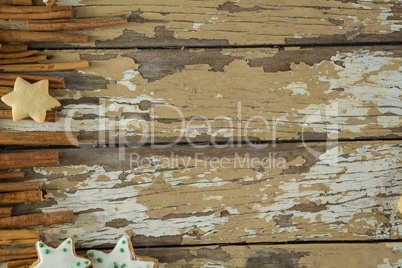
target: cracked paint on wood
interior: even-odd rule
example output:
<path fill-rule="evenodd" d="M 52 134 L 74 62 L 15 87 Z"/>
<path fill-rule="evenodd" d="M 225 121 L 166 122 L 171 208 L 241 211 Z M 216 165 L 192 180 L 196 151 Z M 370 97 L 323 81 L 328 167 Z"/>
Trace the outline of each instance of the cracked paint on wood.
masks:
<path fill-rule="evenodd" d="M 81 144 L 110 144 L 132 142 L 165 142 L 172 141 L 191 142 L 236 141 L 248 139 L 252 141 L 351 139 L 384 138 L 389 139 L 401 137 L 402 121 L 401 92 L 401 46 L 374 47 L 290 48 L 283 50 L 264 48 L 252 49 L 141 50 L 74 50 L 52 51 L 58 61 L 91 60 L 91 67 L 83 70 L 56 73 L 66 77 L 67 89 L 52 90 L 55 97 L 63 104 L 59 110 L 57 123 L 47 123 L 40 125 L 27 121 L 15 122 L 8 120 L 0 121 L 0 130 L 25 131 L 64 131 L 66 124 L 73 132 L 80 132 Z M 6 108 L 5 104 L 0 104 L 0 108 Z"/>
<path fill-rule="evenodd" d="M 108 248 L 119 233 L 127 232 L 133 235 L 133 243 L 138 246 L 184 245 L 226 243 L 248 243 L 302 241 L 354 241 L 401 238 L 401 218 L 396 205 L 401 193 L 401 144 L 397 141 L 385 141 L 380 144 L 373 142 L 309 143 L 309 149 L 298 143 L 273 145 L 268 148 L 258 149 L 245 146 L 215 150 L 210 148 L 196 149 L 184 145 L 168 149 L 153 149 L 147 148 L 125 149 L 123 161 L 119 157 L 119 149 L 66 149 L 60 151 L 61 166 L 26 169 L 28 180 L 40 180 L 46 193 L 44 202 L 15 206 L 16 213 L 51 212 L 73 208 L 75 215 L 75 223 L 41 228 L 41 235 L 51 243 L 56 243 L 71 235 L 78 236 L 78 248 L 99 247 Z"/>
<path fill-rule="evenodd" d="M 76 17 L 81 18 L 127 14 L 129 18 L 129 24 L 89 30 L 83 30 L 79 32 L 91 36 L 90 43 L 77 45 L 85 47 L 92 46 L 105 48 L 112 47 L 160 47 L 183 46 L 210 47 L 236 45 L 299 44 L 325 44 L 370 42 L 375 43 L 401 41 L 401 23 L 400 2 L 396 0 L 386 1 L 366 1 L 314 0 L 302 1 L 293 0 L 259 1 L 251 0 L 233 1 L 229 0 L 187 1 L 176 0 L 166 3 L 156 0 L 127 1 L 123 0 L 108 1 L 104 0 L 62 0 L 58 5 L 77 5 L 74 11 Z M 22 21 L 2 21 L 0 25 L 1 29 L 26 29 L 26 23 Z M 72 47 L 78 44 L 36 44 L 35 48 L 64 47 Z"/>

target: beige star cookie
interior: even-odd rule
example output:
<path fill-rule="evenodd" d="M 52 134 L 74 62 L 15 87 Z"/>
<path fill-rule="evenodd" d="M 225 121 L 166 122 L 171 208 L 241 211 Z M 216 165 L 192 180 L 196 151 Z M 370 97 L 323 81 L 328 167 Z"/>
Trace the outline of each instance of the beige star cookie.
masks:
<path fill-rule="evenodd" d="M 2 97 L 1 100 L 6 104 L 12 107 L 12 115 L 14 121 L 18 121 L 28 117 L 30 117 L 34 120 L 39 123 L 44 123 L 46 116 L 46 111 L 61 105 L 56 99 L 50 96 L 48 91 L 49 85 L 49 80 L 42 80 L 33 84 L 31 84 L 22 78 L 18 77 L 15 82 L 14 89 L 12 92 Z"/>

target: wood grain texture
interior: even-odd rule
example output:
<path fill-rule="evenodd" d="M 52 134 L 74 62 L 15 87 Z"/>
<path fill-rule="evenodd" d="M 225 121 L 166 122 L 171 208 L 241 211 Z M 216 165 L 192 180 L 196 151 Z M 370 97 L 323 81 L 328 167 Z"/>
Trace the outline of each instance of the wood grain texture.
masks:
<path fill-rule="evenodd" d="M 294 48 L 282 50 L 263 48 L 256 49 L 144 50 L 67 50 L 54 52 L 57 61 L 70 60 L 91 60 L 91 67 L 83 70 L 49 73 L 49 75 L 65 76 L 67 89 L 51 90 L 62 105 L 57 122 L 52 125 L 52 130 L 80 132 L 80 142 L 116 144 L 122 136 L 121 142 L 166 142 L 170 141 L 193 142 L 236 141 L 248 139 L 252 141 L 351 139 L 383 138 L 388 139 L 401 137 L 402 113 L 400 81 L 402 77 L 401 70 L 401 46 L 369 47 Z M 16 122 L 5 120 L 0 123 L 0 131 L 48 131 L 49 124 L 36 125 L 31 122 Z"/>
<path fill-rule="evenodd" d="M 204 47 L 237 45 L 300 44 L 326 44 L 371 42 L 376 43 L 401 41 L 401 21 L 400 2 L 396 0 L 386 1 L 373 1 L 355 0 L 351 1 L 331 0 L 307 0 L 303 1 L 291 0 L 262 1 L 252 0 L 233 1 L 229 0 L 188 1 L 172 0 L 167 3 L 156 0 L 142 0 L 138 1 L 120 0 L 113 1 L 101 0 L 65 0 L 59 5 L 76 5 L 74 12 L 77 18 L 82 18 L 108 16 L 119 14 L 125 14 L 129 16 L 129 25 L 114 26 L 101 31 L 95 30 L 85 30 L 81 32 L 92 37 L 89 43 L 80 46 L 113 47 L 154 47 L 189 46 Z M 26 29 L 26 22 L 20 21 L 1 21 L 0 28 L 5 29 L 15 28 Z M 57 44 L 42 44 L 33 45 L 38 48 L 59 47 L 69 47 L 69 45 Z"/>
<path fill-rule="evenodd" d="M 253 148 L 246 146 L 222 149 L 195 149 L 188 146 L 178 146 L 171 149 L 128 148 L 119 156 L 119 149 L 66 149 L 60 151 L 61 166 L 25 169 L 28 178 L 42 181 L 42 188 L 46 193 L 44 201 L 36 204 L 16 205 L 17 213 L 50 212 L 74 207 L 75 219 L 74 225 L 40 228 L 42 235 L 56 243 L 71 235 L 78 235 L 77 247 L 89 248 L 94 246 L 106 248 L 114 246 L 110 242 L 120 233 L 127 231 L 134 235 L 134 244 L 138 246 L 185 245 L 218 243 L 308 241 L 401 239 L 401 218 L 396 205 L 402 190 L 401 177 L 401 146 L 399 141 L 385 141 L 381 143 L 371 142 L 343 142 L 338 144 L 309 143 L 308 148 L 300 144 L 280 144 L 265 148 Z"/>

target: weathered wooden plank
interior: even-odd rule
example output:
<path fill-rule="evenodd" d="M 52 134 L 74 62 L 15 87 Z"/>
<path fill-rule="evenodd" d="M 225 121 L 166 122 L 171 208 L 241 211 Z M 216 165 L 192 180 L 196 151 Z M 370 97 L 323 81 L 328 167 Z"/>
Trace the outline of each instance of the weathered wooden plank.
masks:
<path fill-rule="evenodd" d="M 77 18 L 97 17 L 124 14 L 129 15 L 129 24 L 98 30 L 85 30 L 80 32 L 93 37 L 88 45 L 99 47 L 129 47 L 210 46 L 285 44 L 309 44 L 324 43 L 329 44 L 371 42 L 379 43 L 386 42 L 397 42 L 401 40 L 401 10 L 400 1 L 395 0 L 387 1 L 375 1 L 355 0 L 351 1 L 329 0 L 307 0 L 303 1 L 291 0 L 260 1 L 254 0 L 233 1 L 229 0 L 188 1 L 178 0 L 167 1 L 153 0 L 142 0 L 138 1 L 118 0 L 113 1 L 101 0 L 63 0 L 59 5 L 76 5 L 74 12 Z M 0 28 L 5 29 L 14 28 L 27 29 L 25 21 L 1 21 Z M 32 46 L 38 48 L 61 47 L 70 47 L 65 45 L 42 43 Z"/>
<path fill-rule="evenodd" d="M 119 142 L 166 142 L 170 141 L 193 142 L 235 141 L 248 139 L 252 141 L 350 139 L 383 138 L 387 139 L 401 137 L 402 124 L 401 81 L 401 46 L 384 46 L 360 48 L 350 47 L 273 49 L 153 50 L 76 50 L 54 51 L 56 61 L 91 60 L 91 67 L 85 70 L 50 73 L 50 75 L 65 76 L 67 89 L 51 89 L 52 94 L 63 104 L 58 113 L 59 120 L 51 126 L 53 131 L 66 131 L 80 132 L 80 142 L 85 143 L 99 143 L 114 144 Z M 15 122 L 3 119 L 0 123 L 0 131 L 48 131 L 50 124 L 39 125 L 33 122 Z"/>
<path fill-rule="evenodd" d="M 402 191 L 401 146 L 399 141 L 379 142 L 343 142 L 338 144 L 310 143 L 305 146 L 299 143 L 271 145 L 264 148 L 253 148 L 245 145 L 222 149 L 212 148 L 199 149 L 188 146 L 179 146 L 169 149 L 132 148 L 86 149 L 70 149 L 60 150 L 60 166 L 26 169 L 27 178 L 42 182 L 42 188 L 46 193 L 44 202 L 36 204 L 23 204 L 15 206 L 15 214 L 58 211 L 73 208 L 75 213 L 75 224 L 42 228 L 41 234 L 55 244 L 70 235 L 78 235 L 78 247 L 112 247 L 111 241 L 120 233 L 127 231 L 134 234 L 134 244 L 138 246 L 161 245 L 185 245 L 219 243 L 305 241 L 321 241 L 391 239 L 402 238 L 401 218 L 396 205 Z"/>
<path fill-rule="evenodd" d="M 242 267 L 254 268 L 269 267 L 360 267 L 400 267 L 402 262 L 401 251 L 402 253 L 402 243 L 379 243 L 377 244 L 322 244 L 300 245 L 275 245 L 223 246 L 190 247 L 170 248 L 163 248 L 141 249 L 135 251 L 140 255 L 151 256 L 157 258 L 164 267 L 223 267 L 227 268 Z"/>

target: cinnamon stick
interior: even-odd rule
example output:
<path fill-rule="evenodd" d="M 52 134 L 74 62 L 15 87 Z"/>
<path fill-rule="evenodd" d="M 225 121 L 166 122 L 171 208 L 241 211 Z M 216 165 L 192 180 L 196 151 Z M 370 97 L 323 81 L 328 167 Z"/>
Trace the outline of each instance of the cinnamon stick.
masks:
<path fill-rule="evenodd" d="M 0 261 L 10 261 L 15 260 L 28 259 L 37 258 L 37 254 L 27 254 L 25 255 L 16 255 L 0 256 Z M 30 268 L 26 266 L 25 266 L 21 266 L 17 268 Z"/>
<path fill-rule="evenodd" d="M 21 6 L 32 6 L 33 4 L 32 0 L 0 0 L 0 4 L 14 5 Z"/>
<path fill-rule="evenodd" d="M 0 79 L 0 85 L 7 86 L 14 86 L 15 82 L 15 78 L 14 80 Z M 49 88 L 57 88 L 55 89 L 65 88 L 65 86 L 64 84 L 60 84 L 51 82 L 49 82 Z M 0 87 L 0 94 L 3 93 L 7 92 L 6 94 L 10 92 L 13 90 L 13 88 L 11 88 L 11 91 L 9 90 L 10 88 L 8 88 Z M 38 82 L 36 81 L 32 81 L 31 83 Z"/>
<path fill-rule="evenodd" d="M 39 214 L 31 214 L 27 215 L 10 217 L 6 218 L 0 218 L 0 228 L 12 228 L 32 226 L 45 225 L 61 224 L 68 223 L 73 223 L 73 211 L 71 210 L 69 211 L 65 211 L 49 213 Z"/>
<path fill-rule="evenodd" d="M 82 19 L 58 20 L 36 21 L 37 20 L 32 21 L 28 21 L 28 30 L 37 31 L 54 31 L 71 30 L 75 30 L 92 28 L 96 28 L 114 25 L 120 24 L 124 24 L 128 23 L 126 15 L 116 15 L 118 16 L 100 17 L 101 18 Z"/>
<path fill-rule="evenodd" d="M 14 86 L 15 82 L 15 78 L 14 80 L 0 79 L 0 85 L 5 86 Z M 53 83 L 54 82 L 49 82 L 49 88 L 54 88 L 58 89 L 61 88 L 65 88 L 65 85 L 61 84 Z M 3 93 L 3 94 L 5 93 L 6 94 L 12 91 L 13 89 L 12 87 L 10 91 L 10 88 L 4 87 L 0 87 L 0 94 Z M 30 82 L 33 83 L 37 81 L 35 81 Z"/>
<path fill-rule="evenodd" d="M 58 33 L 36 32 L 23 31 L 5 30 L 0 30 L 0 42 L 45 42 L 68 43 L 84 43 L 88 42 L 88 36 L 84 35 L 74 34 Z"/>
<path fill-rule="evenodd" d="M 0 132 L 0 145 L 34 145 L 38 146 L 51 145 L 65 146 L 72 145 L 78 146 L 79 144 L 77 140 L 79 133 L 72 133 L 68 137 L 67 134 L 63 132 L 4 132 Z"/>
<path fill-rule="evenodd" d="M 7 262 L 7 268 L 18 268 L 27 267 L 27 268 L 31 266 L 37 259 L 28 259 L 24 260 L 20 260 L 12 261 Z"/>
<path fill-rule="evenodd" d="M 40 188 L 40 182 L 20 182 L 16 183 L 0 183 L 0 192 L 18 192 L 22 191 L 39 190 Z"/>
<path fill-rule="evenodd" d="M 32 0 L 11 0 L 11 4 L 13 5 L 22 6 L 31 6 L 33 5 Z M 7 0 L 6 1 L 7 3 Z"/>
<path fill-rule="evenodd" d="M 19 240 L 8 240 L 4 241 L 0 240 L 0 245 L 4 245 L 8 246 L 15 245 L 33 245 L 39 240 L 37 239 L 21 239 Z"/>
<path fill-rule="evenodd" d="M 9 58 L 20 58 L 27 57 L 38 54 L 38 51 L 36 50 L 30 50 L 28 51 L 17 52 L 5 53 L 0 53 L 0 59 Z"/>
<path fill-rule="evenodd" d="M 0 44 L 0 52 L 10 53 L 15 52 L 19 52 L 26 51 L 27 49 L 27 45 L 23 44 Z"/>
<path fill-rule="evenodd" d="M 0 194 L 0 204 L 18 204 L 22 203 L 39 202 L 43 201 L 42 195 L 42 191 L 38 190 L 34 190 L 36 191 L 28 191 L 18 192 L 6 193 Z"/>
<path fill-rule="evenodd" d="M 36 251 L 35 247 L 22 247 L 18 248 L 4 248 L 0 249 L 0 256 L 9 255 L 18 255 L 35 254 L 36 252 Z"/>
<path fill-rule="evenodd" d="M 73 16 L 73 12 L 71 11 L 57 11 L 55 12 L 34 13 L 1 13 L 0 15 L 1 19 L 26 20 L 42 20 L 66 18 L 72 18 Z"/>
<path fill-rule="evenodd" d="M 42 13 L 51 12 L 64 11 L 68 11 L 72 12 L 72 6 L 54 6 L 50 7 L 44 6 L 18 6 L 18 7 L 10 5 L 0 4 L 0 13 Z"/>
<path fill-rule="evenodd" d="M 0 87 L 0 97 L 1 97 L 13 91 L 13 88 L 11 87 Z M 1 85 L 1 81 L 0 79 L 0 83 Z M 8 79 L 7 81 L 9 81 Z"/>
<path fill-rule="evenodd" d="M 0 245 L 26 245 L 35 244 L 39 239 L 39 231 L 37 230 L 0 230 Z"/>
<path fill-rule="evenodd" d="M 6 173 L 0 173 L 0 180 L 4 179 L 15 178 L 23 178 L 25 177 L 25 173 L 23 172 L 8 172 Z"/>
<path fill-rule="evenodd" d="M 0 240 L 0 245 L 5 246 L 15 246 L 30 245 L 34 245 L 38 240 L 38 238 L 26 238 L 28 239 L 10 240 Z"/>
<path fill-rule="evenodd" d="M 15 153 L 6 153 L 0 154 L 0 169 L 28 168 L 33 167 L 59 165 L 58 155 L 58 151 L 39 151 L 35 152 Z"/>
<path fill-rule="evenodd" d="M 45 122 L 56 122 L 57 116 L 57 111 L 47 111 L 46 118 L 45 117 Z M 12 115 L 12 111 L 10 110 L 0 110 L 0 119 L 13 119 Z M 23 120 L 33 120 L 30 118 L 26 118 Z"/>
<path fill-rule="evenodd" d="M 63 77 L 42 76 L 38 75 L 15 74 L 13 73 L 0 73 L 0 85 L 14 86 L 15 81 L 17 77 L 20 77 L 26 80 L 31 83 L 33 83 L 42 80 L 49 80 L 49 87 L 52 88 L 65 88 L 65 81 Z"/>
<path fill-rule="evenodd" d="M 0 261 L 6 261 L 24 259 L 29 258 L 33 258 L 37 256 L 37 252 L 35 247 L 23 247 L 21 248 L 8 248 L 0 249 Z"/>
<path fill-rule="evenodd" d="M 0 239 L 3 240 L 7 240 L 26 239 L 39 239 L 39 231 L 37 230 L 0 230 Z"/>
<path fill-rule="evenodd" d="M 9 217 L 13 216 L 12 215 L 12 209 L 14 208 L 10 207 L 0 207 L 0 218 Z M 0 235 L 0 240 L 3 238 Z M 0 246 L 1 244 L 1 240 L 0 242 Z"/>
<path fill-rule="evenodd" d="M 38 56 L 29 57 L 21 58 L 16 58 L 4 59 L 0 59 L 0 65 L 10 64 L 23 63 L 30 63 L 42 61 L 46 61 L 48 58 L 48 56 L 46 55 L 40 55 Z M 1 65 L 0 67 L 1 69 Z"/>
<path fill-rule="evenodd" d="M 0 71 L 5 72 L 24 72 L 45 71 L 51 71 L 72 70 L 77 69 L 88 68 L 89 66 L 89 62 L 87 61 L 79 61 L 75 62 L 54 63 L 44 64 L 28 64 L 8 65 L 4 65 L 0 66 Z"/>
<path fill-rule="evenodd" d="M 0 73 L 0 79 L 10 79 L 14 80 L 18 77 L 20 77 L 30 82 L 36 82 L 41 80 L 45 80 L 45 79 L 49 80 L 49 82 L 59 83 L 64 85 L 65 84 L 65 80 L 64 77 L 56 77 L 50 76 L 34 75 L 20 74 L 10 73 Z"/>

